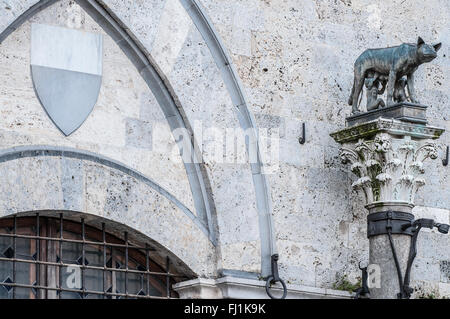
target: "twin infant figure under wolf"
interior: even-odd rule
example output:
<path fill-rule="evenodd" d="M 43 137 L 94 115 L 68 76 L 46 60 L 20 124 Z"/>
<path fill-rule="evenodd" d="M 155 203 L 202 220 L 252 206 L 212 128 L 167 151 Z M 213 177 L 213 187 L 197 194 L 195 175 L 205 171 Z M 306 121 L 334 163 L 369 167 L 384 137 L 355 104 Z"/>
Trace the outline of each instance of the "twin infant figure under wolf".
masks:
<path fill-rule="evenodd" d="M 356 60 L 354 66 L 354 81 L 350 97 L 348 102 L 352 107 L 352 114 L 356 114 L 361 112 L 359 108 L 360 99 L 359 98 L 365 84 L 367 91 L 367 111 L 375 110 L 380 107 L 389 106 L 402 102 L 409 101 L 415 104 L 419 104 L 414 87 L 414 73 L 421 64 L 432 61 L 437 55 L 437 51 L 441 48 L 441 43 L 433 45 L 426 44 L 419 36 L 417 44 L 404 43 L 398 46 L 386 48 L 372 49 L 368 49 L 361 54 Z M 387 92 L 386 103 L 377 96 L 383 94 L 387 87 Z M 408 96 L 406 93 L 406 86 L 408 89 Z"/>

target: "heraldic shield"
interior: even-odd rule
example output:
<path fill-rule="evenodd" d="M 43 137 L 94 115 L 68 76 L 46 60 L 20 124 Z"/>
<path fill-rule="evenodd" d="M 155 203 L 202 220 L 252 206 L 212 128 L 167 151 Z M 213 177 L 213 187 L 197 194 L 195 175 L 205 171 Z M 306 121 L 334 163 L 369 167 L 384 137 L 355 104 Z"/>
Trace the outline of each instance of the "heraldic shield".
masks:
<path fill-rule="evenodd" d="M 50 118 L 59 129 L 67 136 L 79 128 L 92 111 L 97 100 L 101 85 L 102 77 L 102 35 L 94 34 L 60 27 L 38 24 L 31 24 L 31 72 L 34 88 L 39 100 Z"/>

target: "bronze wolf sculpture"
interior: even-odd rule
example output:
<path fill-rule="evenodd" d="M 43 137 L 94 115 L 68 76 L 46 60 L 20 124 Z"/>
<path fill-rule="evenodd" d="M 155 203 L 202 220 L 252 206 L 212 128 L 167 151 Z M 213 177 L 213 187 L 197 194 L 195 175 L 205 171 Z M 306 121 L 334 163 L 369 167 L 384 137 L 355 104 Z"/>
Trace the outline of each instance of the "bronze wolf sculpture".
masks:
<path fill-rule="evenodd" d="M 354 81 L 352 91 L 348 102 L 352 107 L 352 114 L 359 113 L 358 102 L 359 94 L 360 96 L 368 71 L 377 72 L 388 77 L 387 90 L 387 98 L 386 102 L 387 106 L 392 105 L 395 85 L 397 80 L 404 76 L 407 76 L 407 86 L 410 99 L 412 103 L 419 103 L 416 97 L 414 87 L 414 73 L 421 64 L 432 61 L 437 55 L 437 51 L 441 48 L 441 43 L 433 45 L 426 44 L 419 36 L 417 44 L 404 43 L 398 46 L 393 47 L 365 50 L 356 60 L 354 66 Z"/>

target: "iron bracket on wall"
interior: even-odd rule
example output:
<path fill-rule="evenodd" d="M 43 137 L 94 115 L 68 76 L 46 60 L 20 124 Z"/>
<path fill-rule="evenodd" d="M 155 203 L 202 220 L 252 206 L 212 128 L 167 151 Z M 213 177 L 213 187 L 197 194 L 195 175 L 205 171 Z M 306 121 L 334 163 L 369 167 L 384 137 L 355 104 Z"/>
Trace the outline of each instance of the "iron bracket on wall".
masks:
<path fill-rule="evenodd" d="M 413 290 L 413 289 L 409 287 L 410 281 L 410 274 L 413 262 L 417 254 L 417 239 L 421 228 L 428 228 L 433 229 L 435 226 L 439 232 L 443 234 L 448 234 L 450 227 L 450 225 L 445 224 L 437 223 L 432 219 L 419 219 L 403 226 L 404 229 L 412 229 L 414 234 L 411 239 L 410 249 L 408 259 L 403 285 L 403 289 L 398 295 L 398 299 L 404 298 L 409 299 Z"/>
<path fill-rule="evenodd" d="M 358 288 L 355 292 L 354 300 L 355 299 L 366 299 L 370 298 L 370 292 L 369 290 L 367 280 L 368 282 L 368 277 L 367 266 L 365 267 L 361 267 L 361 264 L 359 264 L 359 268 L 362 272 L 362 276 L 361 283 L 362 287 Z"/>
<path fill-rule="evenodd" d="M 271 266 L 272 274 L 267 278 L 266 285 L 266 292 L 271 299 L 277 299 L 271 294 L 270 289 L 271 285 L 277 282 L 280 282 L 283 288 L 283 294 L 281 298 L 278 299 L 285 299 L 287 294 L 287 288 L 285 282 L 279 277 L 278 266 L 278 261 L 279 255 L 274 253 L 271 257 Z"/>
<path fill-rule="evenodd" d="M 300 144 L 304 144 L 306 141 L 306 135 L 305 130 L 306 132 L 305 126 L 305 122 L 303 122 L 302 125 L 302 137 L 301 135 L 298 139 Z"/>
<path fill-rule="evenodd" d="M 379 235 L 388 234 L 388 229 L 390 228 L 392 234 L 401 234 L 413 236 L 413 230 L 409 228 L 404 230 L 403 225 L 410 223 L 414 220 L 414 215 L 409 213 L 393 211 L 388 211 L 386 212 L 381 212 L 369 214 L 367 218 L 368 224 L 367 234 L 368 238 Z"/>
<path fill-rule="evenodd" d="M 448 165 L 449 161 L 449 146 L 447 146 L 446 149 L 446 155 L 445 159 L 442 160 L 443 165 L 446 166 Z"/>
<path fill-rule="evenodd" d="M 450 225 L 445 224 L 435 223 L 433 219 L 422 219 L 414 220 L 414 214 L 394 211 L 389 211 L 383 212 L 369 214 L 368 219 L 368 238 L 379 235 L 387 234 L 389 239 L 390 244 L 398 276 L 400 292 L 397 295 L 398 299 L 410 299 L 413 289 L 409 286 L 410 282 L 410 276 L 412 265 L 417 254 L 417 237 L 422 227 L 433 229 L 431 228 L 436 227 L 440 233 L 447 234 L 450 229 Z M 401 234 L 411 236 L 411 242 L 405 275 L 403 278 L 394 243 L 392 238 L 392 234 Z"/>

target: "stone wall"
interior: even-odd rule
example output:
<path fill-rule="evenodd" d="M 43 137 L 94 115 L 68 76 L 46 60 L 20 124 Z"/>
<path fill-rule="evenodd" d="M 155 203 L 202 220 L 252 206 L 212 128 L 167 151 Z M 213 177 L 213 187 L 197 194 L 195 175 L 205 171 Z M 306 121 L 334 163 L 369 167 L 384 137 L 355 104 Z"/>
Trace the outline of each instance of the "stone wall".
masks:
<path fill-rule="evenodd" d="M 131 62 L 114 42 L 85 11 L 71 1 L 60 1 L 33 16 L 0 44 L 0 103 L 1 107 L 0 134 L 0 148 L 7 151 L 14 147 L 23 147 L 31 150 L 47 145 L 54 149 L 73 149 L 96 154 L 118 162 L 138 172 L 179 201 L 186 213 L 196 215 L 193 198 L 186 171 L 164 115 L 152 92 Z M 2 176 L 6 181 L 2 195 L 2 215 L 24 211 L 44 209 L 66 209 L 104 216 L 123 223 L 146 233 L 186 261 L 193 271 L 204 276 L 211 275 L 215 270 L 214 248 L 208 240 L 208 234 L 202 233 L 197 224 L 171 202 L 160 195 L 145 190 L 130 177 L 120 173 L 116 174 L 105 169 L 99 175 L 86 172 L 90 166 L 62 159 L 62 163 L 30 157 L 23 163 L 16 160 L 4 163 Z M 30 35 L 31 23 L 41 23 L 80 29 L 87 32 L 103 33 L 103 45 L 104 49 L 102 85 L 97 102 L 92 112 L 80 128 L 66 138 L 51 121 L 36 97 L 30 73 Z M 140 207 L 154 207 L 154 217 L 148 214 L 149 210 Z M 132 195 L 122 194 L 127 185 Z M 196 255 L 185 255 L 190 250 L 196 250 Z M 174 234 L 174 228 L 184 229 Z M 44 178 L 39 186 L 39 177 Z M 29 199 L 29 193 L 35 194 Z M 33 165 L 37 172 L 32 172 Z"/>
<path fill-rule="evenodd" d="M 74 156 L 51 154 L 56 156 L 40 156 L 20 157 L 0 163 L 0 174 L 4 180 L 1 184 L 0 215 L 2 217 L 17 213 L 36 211 L 64 211 L 83 212 L 131 227 L 152 239 L 179 258 L 198 276 L 207 276 L 214 272 L 215 262 L 214 247 L 191 218 L 185 213 L 186 207 L 175 203 L 143 176 L 132 174 L 128 171 L 112 165 L 103 159 L 95 160 L 87 156 Z M 179 229 L 179 233 L 174 233 L 173 229 Z M 195 250 L 195 254 L 189 253 Z"/>
<path fill-rule="evenodd" d="M 352 62 L 365 48 L 391 46 L 406 42 L 415 42 L 418 36 L 431 43 L 442 42 L 443 46 L 433 62 L 420 67 L 416 74 L 417 88 L 420 101 L 428 106 L 429 123 L 447 129 L 438 143 L 449 146 L 450 114 L 447 78 L 449 67 L 448 1 L 354 1 L 202 0 L 205 10 L 223 43 L 242 82 L 250 111 L 259 127 L 280 130 L 280 162 L 278 171 L 267 175 L 277 245 L 280 256 L 280 274 L 288 283 L 328 288 L 346 275 L 354 283 L 359 275 L 358 262 L 367 259 L 366 214 L 361 196 L 351 191 L 352 175 L 339 159 L 338 146 L 328 134 L 343 127 L 351 108 L 347 103 L 352 83 Z M 105 35 L 104 79 L 99 101 L 92 114 L 80 129 L 68 138 L 63 138 L 47 117 L 34 94 L 29 73 L 29 22 L 27 22 L 0 44 L 0 61 L 1 147 L 36 144 L 60 145 L 89 150 L 119 160 L 151 178 L 173 194 L 195 213 L 192 196 L 183 166 L 166 160 L 168 152 L 154 152 L 149 134 L 153 124 L 163 119 L 152 94 L 126 57 Z M 230 93 L 210 48 L 178 0 L 132 1 L 102 1 L 128 28 L 152 59 L 163 77 L 170 85 L 173 96 L 191 126 L 198 120 L 206 127 L 239 127 L 238 115 Z M 248 164 L 233 165 L 209 162 L 205 165 L 218 223 L 217 269 L 230 269 L 257 273 L 261 271 L 261 231 L 252 171 Z M 413 285 L 419 289 L 416 295 L 450 295 L 450 236 L 443 236 L 432 231 L 420 234 L 418 255 L 413 271 Z M 448 169 L 438 160 L 426 163 L 427 183 L 417 194 L 415 213 L 421 217 L 432 216 L 443 222 L 450 222 L 450 206 Z M 94 32 L 103 32 L 73 1 L 61 1 L 35 16 L 29 21 L 62 25 Z M 36 1 L 7 1 L 9 9 L 0 9 L 0 31 Z M 306 144 L 298 144 L 302 122 L 306 123 Z M 155 143 L 169 149 L 175 143 L 171 138 Z M 217 275 L 211 265 L 203 276 Z"/>
<path fill-rule="evenodd" d="M 430 124 L 447 129 L 439 141 L 443 146 L 450 144 L 450 108 L 448 100 L 449 50 L 448 15 L 449 3 L 445 1 L 311 1 L 270 1 L 248 0 L 244 1 L 204 0 L 206 10 L 228 49 L 241 78 L 250 102 L 249 106 L 259 124 L 277 127 L 284 133 L 280 142 L 280 171 L 269 176 L 273 201 L 275 225 L 283 277 L 292 282 L 329 287 L 345 273 L 353 282 L 359 274 L 356 263 L 367 258 L 366 215 L 362 199 L 349 188 L 353 177 L 339 162 L 338 146 L 328 134 L 344 126 L 344 118 L 350 114 L 351 108 L 347 103 L 353 79 L 353 62 L 361 52 L 367 48 L 394 46 L 404 42 L 415 42 L 420 35 L 427 43 L 443 43 L 437 59 L 420 67 L 416 74 L 416 85 L 421 102 L 430 106 L 427 113 Z M 413 274 L 414 286 L 425 287 L 425 291 L 449 295 L 448 268 L 450 237 L 433 232 L 420 235 L 419 250 Z M 448 223 L 450 214 L 449 178 L 448 170 L 439 159 L 426 164 L 427 184 L 417 194 L 415 213 L 419 216 L 439 216 L 438 220 Z M 303 146 L 298 143 L 302 122 L 306 122 L 307 141 Z M 360 203 L 352 207 L 351 201 Z M 439 155 L 443 158 L 443 148 Z"/>
<path fill-rule="evenodd" d="M 163 126 L 165 119 L 153 95 L 133 65 L 109 36 L 78 6 L 69 6 L 69 2 L 60 2 L 35 15 L 3 42 L 0 58 L 1 78 L 2 121 L 0 122 L 1 146 L 4 147 L 31 144 L 45 144 L 75 147 L 108 156 L 134 168 L 151 178 L 173 193 L 194 212 L 193 201 L 184 168 L 181 161 L 166 161 L 160 160 L 170 155 L 176 144 L 171 134 L 159 134 L 162 140 L 152 141 L 152 126 Z M 35 94 L 29 70 L 30 58 L 30 23 L 43 23 L 77 28 L 89 32 L 99 32 L 103 34 L 104 50 L 103 76 L 100 94 L 95 108 L 82 126 L 69 137 L 64 137 L 57 128 L 49 119 Z"/>

